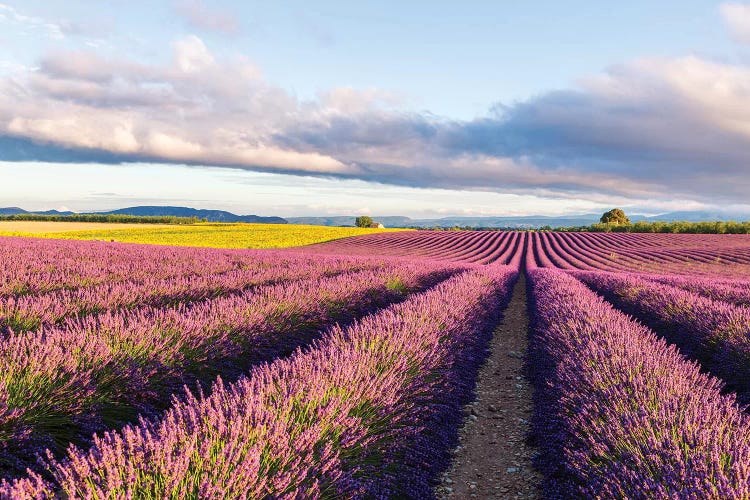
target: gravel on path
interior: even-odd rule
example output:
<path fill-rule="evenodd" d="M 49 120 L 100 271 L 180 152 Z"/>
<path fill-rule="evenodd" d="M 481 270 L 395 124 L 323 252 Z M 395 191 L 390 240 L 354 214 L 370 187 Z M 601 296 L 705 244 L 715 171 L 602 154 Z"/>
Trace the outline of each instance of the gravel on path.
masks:
<path fill-rule="evenodd" d="M 435 491 L 437 498 L 524 499 L 540 498 L 537 488 L 541 478 L 532 465 L 534 449 L 526 443 L 532 410 L 531 385 L 523 376 L 523 364 L 527 346 L 529 327 L 527 305 L 526 280 L 522 273 L 502 320 L 496 328 L 490 348 L 490 354 L 480 371 L 476 389 L 476 400 L 464 408 L 465 422 L 460 432 L 459 444 L 453 453 L 451 469 L 445 473 Z"/>

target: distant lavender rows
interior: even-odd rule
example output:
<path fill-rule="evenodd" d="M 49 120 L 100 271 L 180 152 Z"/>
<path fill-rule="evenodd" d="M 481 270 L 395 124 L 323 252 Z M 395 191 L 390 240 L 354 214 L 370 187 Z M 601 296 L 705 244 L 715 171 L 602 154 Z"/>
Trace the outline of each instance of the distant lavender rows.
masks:
<path fill-rule="evenodd" d="M 508 267 L 495 266 L 473 269 L 344 329 L 334 328 L 310 349 L 258 369 L 233 384 L 216 383 L 209 396 L 186 394 L 161 418 L 103 435 L 89 451 L 71 450 L 66 460 L 49 462 L 50 481 L 35 475 L 4 486 L 0 494 L 9 497 L 49 497 L 61 492 L 70 497 L 129 497 L 272 498 L 359 497 L 363 498 L 432 497 L 431 480 L 447 465 L 449 445 L 454 441 L 462 403 L 466 402 L 500 307 L 506 301 L 517 273 Z"/>
<path fill-rule="evenodd" d="M 526 233 L 497 231 L 487 232 L 453 232 L 417 231 L 374 234 L 337 240 L 330 242 L 299 248 L 295 250 L 310 255 L 384 255 L 481 264 L 503 264 L 517 267 L 523 252 L 523 243 L 526 237 Z"/>
<path fill-rule="evenodd" d="M 517 265 L 524 254 L 533 261 L 535 266 L 568 269 L 626 271 L 657 273 L 700 274 L 711 276 L 721 275 L 750 278 L 750 236 L 744 235 L 648 234 L 606 233 L 582 233 L 478 231 L 411 231 L 353 237 L 301 248 L 295 250 L 308 254 L 353 255 L 394 255 L 461 262 L 490 263 Z"/>
<path fill-rule="evenodd" d="M 609 233 L 536 233 L 530 236 L 532 256 L 539 267 L 554 267 L 564 269 L 607 270 L 690 273 L 715 272 L 720 269 L 734 269 L 747 276 L 750 263 L 750 238 L 743 235 L 738 239 L 730 235 L 676 235 Z"/>

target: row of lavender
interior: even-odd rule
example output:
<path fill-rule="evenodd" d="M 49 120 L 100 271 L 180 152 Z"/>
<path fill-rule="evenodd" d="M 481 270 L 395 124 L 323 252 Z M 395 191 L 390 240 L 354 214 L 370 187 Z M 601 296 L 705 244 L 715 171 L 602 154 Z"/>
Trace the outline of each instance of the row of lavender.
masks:
<path fill-rule="evenodd" d="M 0 251 L 0 296 L 31 294 L 63 289 L 71 289 L 99 284 L 186 276 L 201 276 L 256 266 L 257 253 L 230 250 L 182 248 L 99 242 L 87 242 L 3 237 Z"/>
<path fill-rule="evenodd" d="M 429 496 L 428 480 L 445 462 L 445 448 L 459 412 L 416 398 L 408 420 L 390 419 L 399 409 L 372 417 L 371 401 L 340 400 L 341 386 L 318 386 L 331 380 L 361 380 L 318 368 L 312 353 L 326 352 L 327 358 L 352 362 L 323 349 L 331 338 L 352 340 L 350 334 L 334 330 L 310 350 L 283 361 L 295 347 L 308 345 L 335 321 L 346 322 L 434 284 L 463 269 L 444 265 L 328 259 L 327 263 L 284 257 L 290 269 L 302 261 L 311 269 L 302 273 L 271 268 L 277 255 L 262 264 L 257 253 L 237 253 L 228 265 L 203 274 L 197 270 L 151 279 L 146 275 L 112 285 L 95 280 L 41 293 L 29 289 L 0 302 L 0 321 L 5 321 L 7 342 L 0 350 L 0 365 L 10 367 L 5 392 L 0 395 L 0 464 L 8 475 L 28 465 L 33 450 L 60 450 L 72 441 L 83 447 L 63 459 L 49 458 L 49 476 L 29 475 L 26 479 L 4 485 L 3 496 L 127 496 L 135 492 L 155 497 L 186 495 L 219 498 L 234 490 L 256 497 L 365 496 Z M 747 419 L 731 397 L 720 397 L 721 382 L 698 373 L 698 368 L 643 328 L 607 305 L 580 282 L 559 271 L 538 270 L 531 273 L 535 323 L 532 347 L 537 395 L 536 427 L 544 452 L 539 463 L 548 474 L 550 497 L 748 497 Z M 750 287 L 742 281 L 670 276 L 573 272 L 621 308 L 639 316 L 742 393 L 748 380 L 749 351 L 742 342 L 750 328 L 745 308 Z M 508 260 L 517 265 L 526 247 L 527 267 L 600 268 L 607 259 L 576 252 L 573 242 L 550 254 L 536 238 L 518 234 L 503 244 Z M 182 384 L 200 382 L 203 388 L 220 373 L 230 380 L 262 361 L 274 362 L 233 384 L 218 383 L 208 396 L 186 394 L 164 415 L 166 396 L 180 391 Z M 439 395 L 454 402 L 465 398 L 484 340 L 455 345 L 454 357 L 472 359 L 456 381 L 460 396 Z M 460 249 L 434 250 L 447 259 L 468 259 L 494 252 L 476 237 Z M 140 425 L 107 435 L 88 451 L 92 432 L 120 426 L 140 412 L 147 417 Z M 431 436 L 395 443 L 394 434 L 404 422 Z M 349 447 L 347 428 L 366 429 Z M 388 355 L 391 346 L 367 342 L 367 348 Z M 486 331 L 489 317 L 475 314 L 479 330 Z M 423 374 L 400 365 L 409 381 Z M 312 402 L 303 395 L 314 381 L 317 391 Z M 397 444 L 403 444 L 403 454 L 386 460 Z M 501 267 L 472 273 L 509 273 Z M 385 381 L 364 389 L 393 388 Z M 309 372 L 312 383 L 293 379 Z M 499 297 L 486 299 L 492 312 Z M 404 476 L 392 475 L 395 467 L 403 467 Z M 371 437 L 386 432 L 386 442 Z M 298 280 L 308 272 L 314 273 L 311 280 Z"/>
<path fill-rule="evenodd" d="M 535 431 L 543 452 L 538 464 L 547 474 L 546 495 L 552 498 L 750 498 L 750 422 L 734 395 L 722 396 L 724 380 L 745 400 L 750 378 L 750 316 L 744 306 L 750 303 L 750 286 L 747 281 L 670 275 L 637 275 L 632 270 L 690 271 L 696 266 L 702 271 L 720 265 L 730 272 L 743 269 L 748 259 L 747 241 L 726 237 L 713 249 L 692 236 L 676 242 L 657 236 L 531 234 L 521 240 L 528 270 L 542 267 L 567 269 L 622 308 L 647 321 L 683 351 L 660 340 L 658 335 L 619 312 L 576 279 L 558 270 L 531 270 L 531 279 L 535 328 L 532 341 L 532 370 L 537 387 Z M 436 244 L 429 248 L 430 255 L 450 258 L 457 250 L 442 249 Z M 706 376 L 685 354 L 700 361 L 722 379 Z M 580 270 L 623 270 L 619 274 L 575 271 Z M 638 248 L 648 241 L 666 248 Z M 376 249 L 378 243 L 374 237 L 367 244 Z M 461 244 L 462 235 L 455 235 L 454 243 Z M 466 238 L 466 249 L 474 245 Z"/>
<path fill-rule="evenodd" d="M 750 239 L 744 236 L 735 239 L 732 234 L 713 239 L 714 245 L 706 247 L 704 238 L 712 235 L 669 235 L 672 239 L 665 239 L 665 235 L 652 235 L 648 234 L 630 235 L 627 239 L 621 234 L 571 233 L 542 233 L 531 234 L 527 246 L 537 266 L 566 269 L 603 270 L 630 272 L 668 272 L 713 275 L 717 274 L 750 276 Z"/>
<path fill-rule="evenodd" d="M 750 305 L 750 281 L 739 279 L 682 275 L 647 274 L 628 272 L 577 271 L 576 268 L 597 269 L 605 267 L 589 260 L 590 266 L 581 265 L 586 253 L 561 245 L 556 260 L 546 260 L 539 247 L 539 239 L 533 247 L 529 244 L 527 262 L 531 267 L 541 260 L 542 266 L 566 269 L 621 310 L 638 318 L 670 342 L 679 347 L 682 353 L 701 363 L 702 367 L 723 380 L 744 405 L 750 402 Z"/>
<path fill-rule="evenodd" d="M 35 453 L 48 448 L 58 452 L 70 442 L 87 443 L 92 434 L 133 420 L 138 414 L 155 415 L 169 403 L 170 395 L 180 391 L 184 384 L 209 383 L 219 374 L 233 378 L 253 365 L 289 354 L 297 347 L 308 344 L 333 323 L 346 322 L 430 287 L 462 269 L 454 266 L 394 262 L 379 269 L 347 272 L 329 277 L 322 275 L 308 279 L 259 287 L 234 295 L 172 307 L 144 307 L 70 319 L 55 327 L 8 336 L 0 341 L 0 448 L 0 468 L 7 476 L 33 465 Z"/>
<path fill-rule="evenodd" d="M 256 253 L 252 262 L 243 263 L 243 269 L 232 269 L 213 273 L 184 275 L 172 266 L 172 277 L 166 278 L 145 277 L 139 280 L 115 281 L 105 281 L 99 284 L 71 289 L 60 289 L 43 293 L 14 295 L 0 298 L 0 334 L 11 335 L 58 324 L 71 317 L 80 317 L 122 308 L 149 307 L 166 307 L 235 294 L 257 286 L 296 280 L 317 278 L 366 269 L 385 268 L 388 264 L 384 261 L 338 258 L 303 259 L 296 255 Z M 108 276 L 106 263 L 102 262 L 101 274 Z M 169 268 L 175 263 L 167 262 L 164 267 Z M 177 269 L 182 267 L 178 262 Z"/>
<path fill-rule="evenodd" d="M 683 353 L 700 362 L 704 368 L 726 381 L 730 389 L 738 393 L 740 400 L 744 403 L 750 402 L 750 309 L 744 306 L 750 302 L 750 291 L 741 283 L 730 284 L 698 278 L 661 276 L 653 278 L 624 273 L 576 272 L 575 276 L 622 310 L 638 318 L 678 347 Z"/>
<path fill-rule="evenodd" d="M 535 269 L 530 272 L 533 329 L 530 347 L 531 373 L 536 386 L 534 428 L 542 452 L 537 463 L 546 474 L 545 492 L 549 498 L 750 498 L 750 419 L 736 403 L 734 394 L 722 395 L 723 382 L 700 372 L 698 364 L 689 361 L 674 347 L 643 326 L 616 310 L 579 281 L 559 269 Z M 590 283 L 607 279 L 603 273 L 582 275 Z M 651 289 L 646 287 L 635 292 L 634 304 L 645 297 L 636 292 Z"/>
<path fill-rule="evenodd" d="M 308 349 L 256 369 L 233 384 L 215 383 L 209 395 L 186 393 L 163 416 L 143 419 L 141 423 L 100 437 L 89 451 L 72 448 L 63 460 L 49 459 L 46 477 L 32 473 L 25 478 L 3 484 L 0 496 L 12 498 L 40 498 L 58 496 L 123 498 L 138 497 L 263 498 L 362 497 L 431 497 L 430 482 L 447 463 L 449 446 L 453 443 L 461 405 L 466 402 L 493 326 L 518 272 L 505 266 L 476 267 L 347 328 L 334 327 Z"/>

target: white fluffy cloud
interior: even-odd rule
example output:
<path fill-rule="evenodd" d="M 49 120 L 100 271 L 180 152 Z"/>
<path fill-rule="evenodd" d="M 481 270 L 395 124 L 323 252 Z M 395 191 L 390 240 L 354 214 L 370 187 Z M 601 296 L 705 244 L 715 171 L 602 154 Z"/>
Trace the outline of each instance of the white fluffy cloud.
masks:
<path fill-rule="evenodd" d="M 211 68 L 215 63 L 213 56 L 201 39 L 194 35 L 175 41 L 173 45 L 175 52 L 177 66 L 184 72 L 188 73 L 201 71 Z"/>
<path fill-rule="evenodd" d="M 354 168 L 326 155 L 314 152 L 304 153 L 283 149 L 270 142 L 269 137 L 300 110 L 299 102 L 284 92 L 260 80 L 257 68 L 245 61 L 217 62 L 202 41 L 196 35 L 174 41 L 173 64 L 163 67 L 142 65 L 132 61 L 103 60 L 91 52 L 59 53 L 44 59 L 37 70 L 0 82 L 0 133 L 73 148 L 89 148 L 167 161 L 256 167 L 304 172 L 343 174 L 352 172 Z"/>
<path fill-rule="evenodd" d="M 232 167 L 297 174 L 348 177 L 399 185 L 536 194 L 540 196 L 595 199 L 665 200 L 676 199 L 730 203 L 746 200 L 750 174 L 750 67 L 712 62 L 695 57 L 636 60 L 582 81 L 575 89 L 549 93 L 490 112 L 487 116 L 470 121 L 454 121 L 429 114 L 400 111 L 403 104 L 399 96 L 377 89 L 335 88 L 321 93 L 316 100 L 304 101 L 265 80 L 257 67 L 243 58 L 227 59 L 215 56 L 201 39 L 193 35 L 174 41 L 172 62 L 164 65 L 146 65 L 133 60 L 108 60 L 92 52 L 52 53 L 35 68 L 0 80 L 0 136 L 33 141 L 38 150 L 0 151 L 0 159 L 33 157 L 33 152 L 45 150 L 44 160 L 59 154 L 68 158 L 78 150 L 88 151 L 88 161 L 156 161 Z"/>

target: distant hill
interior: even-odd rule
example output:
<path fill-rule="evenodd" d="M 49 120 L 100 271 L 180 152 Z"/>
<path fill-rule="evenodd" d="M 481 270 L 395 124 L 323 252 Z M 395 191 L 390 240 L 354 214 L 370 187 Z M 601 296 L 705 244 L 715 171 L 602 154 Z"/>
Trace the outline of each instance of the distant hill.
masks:
<path fill-rule="evenodd" d="M 403 216 L 373 216 L 374 220 L 382 223 L 387 227 L 419 227 L 423 228 L 436 227 L 453 227 L 457 226 L 514 228 L 523 229 L 537 228 L 545 225 L 556 226 L 564 226 L 585 225 L 598 222 L 600 215 L 590 215 L 563 217 L 528 216 L 516 217 L 448 217 L 432 219 L 414 219 Z M 290 224 L 307 224 L 333 226 L 353 226 L 355 222 L 355 216 L 334 216 L 330 217 L 286 217 Z"/>
<path fill-rule="evenodd" d="M 4 208 L 0 208 L 0 215 L 12 215 L 23 214 L 30 213 L 18 207 L 6 207 Z"/>
<path fill-rule="evenodd" d="M 41 211 L 35 211 L 33 212 L 27 211 L 18 207 L 7 207 L 3 208 L 0 208 L 0 215 L 10 215 L 27 214 L 50 215 L 73 215 L 74 212 L 67 211 L 63 212 L 55 210 Z"/>
<path fill-rule="evenodd" d="M 184 217 L 195 217 L 212 222 L 238 222 L 253 223 L 286 224 L 286 220 L 280 217 L 265 217 L 254 215 L 237 215 L 230 212 L 219 210 L 208 210 L 168 206 L 135 206 L 116 210 L 100 212 L 89 212 L 94 214 L 107 215 L 161 216 Z M 75 212 L 61 212 L 56 210 L 40 211 L 27 211 L 18 207 L 0 208 L 0 215 L 34 214 L 45 215 L 73 215 Z"/>
<path fill-rule="evenodd" d="M 430 219 L 414 219 L 404 216 L 373 216 L 374 220 L 382 223 L 387 227 L 452 227 L 456 226 L 518 228 L 535 228 L 547 225 L 557 226 L 562 225 L 584 225 L 598 221 L 599 215 L 589 215 L 585 216 L 559 217 L 530 216 L 522 217 L 449 217 Z M 330 217 L 286 217 L 290 224 L 306 224 L 332 226 L 355 226 L 355 216 L 332 216 Z"/>
<path fill-rule="evenodd" d="M 70 211 L 46 210 L 48 211 L 39 211 L 33 212 L 31 213 L 42 215 L 52 215 L 63 216 L 74 215 L 74 212 Z"/>
<path fill-rule="evenodd" d="M 334 216 L 328 217 L 323 216 L 319 217 L 286 217 L 286 220 L 291 224 L 329 226 L 355 226 L 355 222 L 356 216 Z M 382 223 L 387 227 L 412 227 L 416 221 L 408 217 L 402 216 L 385 216 L 383 217 L 372 217 L 376 221 Z"/>
<path fill-rule="evenodd" d="M 102 214 L 114 214 L 144 216 L 164 216 L 187 217 L 196 217 L 207 220 L 210 222 L 234 222 L 257 223 L 280 224 L 286 224 L 287 220 L 283 218 L 274 216 L 266 217 L 254 215 L 237 215 L 230 212 L 219 210 L 215 210 L 197 209 L 185 207 L 163 206 L 138 206 L 103 212 L 96 212 Z"/>
<path fill-rule="evenodd" d="M 522 216 L 468 217 L 463 216 L 423 219 L 415 219 L 405 216 L 373 216 L 374 220 L 392 228 L 407 227 L 429 228 L 434 227 L 476 227 L 522 229 L 535 229 L 543 226 L 558 227 L 585 226 L 599 222 L 600 214 L 590 214 L 562 216 Z M 116 210 L 91 213 L 104 214 L 149 216 L 195 217 L 213 222 L 231 222 L 320 225 L 325 226 L 354 226 L 356 216 L 322 216 L 281 218 L 273 216 L 239 215 L 224 210 L 210 210 L 171 206 L 136 206 Z M 690 222 L 717 221 L 750 221 L 750 213 L 735 213 L 716 211 L 675 211 L 654 216 L 628 215 L 632 221 L 663 222 L 685 221 Z M 55 210 L 31 212 L 18 207 L 0 208 L 0 215 L 29 214 L 58 215 L 73 215 L 73 212 L 60 212 Z"/>
<path fill-rule="evenodd" d="M 459 226 L 497 228 L 534 229 L 544 226 L 558 227 L 585 226 L 599 222 L 601 214 L 584 214 L 567 216 L 514 216 L 482 217 L 449 217 L 430 219 L 414 219 L 403 216 L 373 216 L 374 220 L 382 223 L 387 227 L 452 227 Z M 706 221 L 739 221 L 750 220 L 750 214 L 698 211 L 684 211 L 661 214 L 655 216 L 629 215 L 632 221 L 664 222 L 683 221 L 695 222 Z M 333 226 L 354 226 L 355 216 L 329 216 L 327 217 L 286 217 L 290 224 L 307 224 Z"/>
<path fill-rule="evenodd" d="M 728 221 L 736 221 L 738 222 L 750 220 L 750 214 L 744 213 L 740 213 L 700 211 L 676 211 L 645 218 L 652 222 L 674 222 L 678 221 L 695 222 Z"/>

